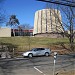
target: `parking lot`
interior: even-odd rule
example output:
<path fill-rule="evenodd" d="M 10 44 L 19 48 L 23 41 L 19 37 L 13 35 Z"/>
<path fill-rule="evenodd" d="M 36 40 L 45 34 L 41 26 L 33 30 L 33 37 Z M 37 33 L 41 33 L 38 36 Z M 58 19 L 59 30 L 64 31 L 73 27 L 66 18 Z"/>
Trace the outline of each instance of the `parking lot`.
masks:
<path fill-rule="evenodd" d="M 53 71 L 54 73 L 60 75 L 58 74 L 62 71 L 63 72 L 69 71 L 73 69 L 74 71 L 75 67 L 75 64 L 74 66 L 75 62 L 75 58 L 71 57 L 73 56 L 63 55 L 65 56 L 61 55 L 58 55 L 56 61 L 55 68 L 55 72 L 54 69 L 54 62 L 53 64 L 54 59 L 53 56 L 46 57 L 44 56 L 45 57 L 40 57 L 26 58 L 20 58 L 6 59 L 1 59 L 0 62 L 0 75 L 53 75 Z"/>

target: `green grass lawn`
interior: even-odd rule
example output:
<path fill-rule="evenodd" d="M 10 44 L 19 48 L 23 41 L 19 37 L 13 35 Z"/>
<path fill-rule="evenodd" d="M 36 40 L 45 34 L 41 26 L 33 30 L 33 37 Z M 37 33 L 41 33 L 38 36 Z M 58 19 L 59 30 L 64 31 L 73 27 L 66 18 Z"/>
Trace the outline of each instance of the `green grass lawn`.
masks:
<path fill-rule="evenodd" d="M 36 47 L 49 47 L 53 45 L 53 46 L 56 45 L 60 45 L 60 43 L 68 44 L 69 42 L 68 38 L 55 38 L 41 37 L 9 37 L 7 38 L 0 38 L 0 44 L 11 45 L 17 46 L 17 50 L 21 50 L 21 51 L 29 49 Z"/>
<path fill-rule="evenodd" d="M 0 38 L 0 43 L 11 43 L 12 44 L 21 46 L 22 45 L 28 45 L 29 43 L 33 45 L 40 45 L 38 44 L 43 45 L 51 44 L 58 43 L 62 42 L 67 43 L 69 42 L 67 38 L 54 38 L 40 37 L 10 37 L 6 38 Z"/>

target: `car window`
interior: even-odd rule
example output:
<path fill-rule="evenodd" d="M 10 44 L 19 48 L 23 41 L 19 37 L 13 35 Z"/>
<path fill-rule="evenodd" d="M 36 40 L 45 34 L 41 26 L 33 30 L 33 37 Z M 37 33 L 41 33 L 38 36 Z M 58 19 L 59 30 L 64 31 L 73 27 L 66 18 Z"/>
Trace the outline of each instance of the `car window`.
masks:
<path fill-rule="evenodd" d="M 37 48 L 38 51 L 45 50 L 44 48 Z"/>
<path fill-rule="evenodd" d="M 46 50 L 43 48 L 41 48 L 41 50 Z"/>
<path fill-rule="evenodd" d="M 40 51 L 41 49 L 42 48 L 37 48 L 33 51 Z"/>
<path fill-rule="evenodd" d="M 38 51 L 45 50 L 45 48 L 34 48 L 33 51 Z"/>
<path fill-rule="evenodd" d="M 38 51 L 37 47 L 36 49 L 35 47 L 34 51 Z"/>
<path fill-rule="evenodd" d="M 37 49 L 40 50 L 40 48 Z"/>

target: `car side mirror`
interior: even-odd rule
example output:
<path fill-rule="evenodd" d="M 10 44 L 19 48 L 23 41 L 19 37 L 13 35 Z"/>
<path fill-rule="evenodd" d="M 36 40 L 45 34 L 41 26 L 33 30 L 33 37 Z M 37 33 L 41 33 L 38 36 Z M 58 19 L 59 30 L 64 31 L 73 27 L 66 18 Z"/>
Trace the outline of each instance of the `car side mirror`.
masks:
<path fill-rule="evenodd" d="M 36 51 L 38 50 L 33 50 Z"/>

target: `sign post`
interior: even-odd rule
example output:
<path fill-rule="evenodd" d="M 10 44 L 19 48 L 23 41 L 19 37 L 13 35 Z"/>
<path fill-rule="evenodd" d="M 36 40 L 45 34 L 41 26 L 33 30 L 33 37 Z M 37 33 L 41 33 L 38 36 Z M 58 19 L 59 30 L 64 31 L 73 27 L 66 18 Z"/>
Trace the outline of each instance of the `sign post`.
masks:
<path fill-rule="evenodd" d="M 53 75 L 55 75 L 55 65 L 57 56 L 57 52 L 54 52 L 54 62 L 53 71 Z"/>
<path fill-rule="evenodd" d="M 13 59 L 14 57 L 14 47 L 13 49 Z"/>

